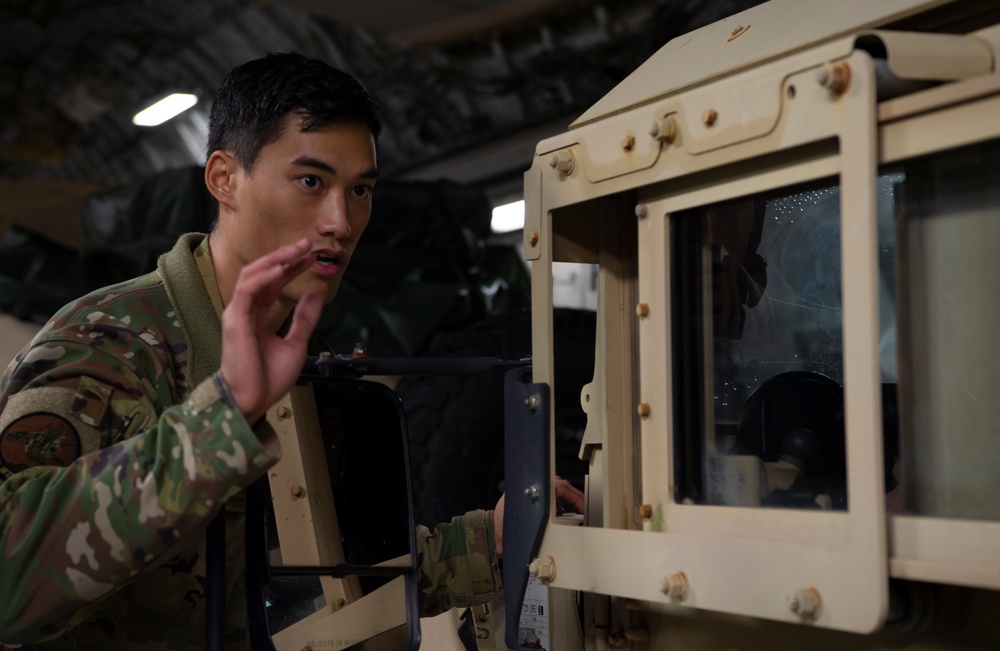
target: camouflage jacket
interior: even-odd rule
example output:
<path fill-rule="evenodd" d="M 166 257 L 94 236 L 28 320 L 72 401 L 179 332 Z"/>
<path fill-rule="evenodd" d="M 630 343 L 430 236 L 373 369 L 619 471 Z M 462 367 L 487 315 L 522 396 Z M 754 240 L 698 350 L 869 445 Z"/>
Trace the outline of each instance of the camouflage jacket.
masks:
<path fill-rule="evenodd" d="M 237 408 L 220 373 L 221 332 L 218 314 L 210 296 L 215 280 L 195 258 L 207 251 L 201 234 L 184 235 L 151 274 L 90 293 L 59 311 L 13 361 L 0 381 L 0 606 L 0 646 L 21 644 L 23 649 L 195 649 L 204 648 L 205 525 L 227 505 L 227 649 L 247 649 L 242 492 L 281 457 L 276 437 L 265 422 L 252 429 Z M 485 512 L 472 512 L 434 530 L 417 532 L 422 558 L 420 583 L 425 612 L 492 598 L 501 587 L 493 545 L 492 518 Z"/>

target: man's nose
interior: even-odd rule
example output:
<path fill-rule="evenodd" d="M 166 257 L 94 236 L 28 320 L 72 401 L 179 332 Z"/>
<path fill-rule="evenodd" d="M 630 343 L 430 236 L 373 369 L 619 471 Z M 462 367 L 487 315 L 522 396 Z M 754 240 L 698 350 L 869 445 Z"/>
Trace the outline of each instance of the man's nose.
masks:
<path fill-rule="evenodd" d="M 351 230 L 348 218 L 345 199 L 341 196 L 334 195 L 323 205 L 316 222 L 317 232 L 324 237 L 332 237 L 336 239 L 344 239 L 350 236 Z"/>

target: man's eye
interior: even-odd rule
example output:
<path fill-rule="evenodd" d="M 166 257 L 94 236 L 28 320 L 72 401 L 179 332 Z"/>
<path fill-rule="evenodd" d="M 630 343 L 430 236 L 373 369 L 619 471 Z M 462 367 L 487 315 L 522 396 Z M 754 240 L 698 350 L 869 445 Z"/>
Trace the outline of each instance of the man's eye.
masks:
<path fill-rule="evenodd" d="M 315 189 L 319 187 L 320 183 L 318 177 L 311 175 L 306 175 L 308 176 L 301 177 L 300 181 L 305 188 L 311 189 Z"/>
<path fill-rule="evenodd" d="M 353 187 L 353 194 L 360 198 L 366 198 L 371 196 L 373 189 L 371 186 L 365 185 L 361 185 Z"/>

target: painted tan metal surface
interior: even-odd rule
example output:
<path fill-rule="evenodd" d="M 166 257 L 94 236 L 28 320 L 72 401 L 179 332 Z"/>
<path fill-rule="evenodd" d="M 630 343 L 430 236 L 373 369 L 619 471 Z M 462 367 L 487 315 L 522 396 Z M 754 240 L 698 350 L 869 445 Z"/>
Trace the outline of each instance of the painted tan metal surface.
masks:
<path fill-rule="evenodd" d="M 280 546 L 282 564 L 311 566 L 344 563 L 344 556 L 334 502 L 318 420 L 315 399 L 310 385 L 295 387 L 267 413 L 268 421 L 275 429 L 282 447 L 283 457 L 268 474 Z M 320 577 L 328 610 L 336 610 L 362 596 L 356 578 Z"/>
<path fill-rule="evenodd" d="M 993 69 L 993 56 L 990 46 L 984 41 L 963 35 L 874 30 L 862 33 L 859 39 L 877 38 L 886 49 L 886 59 L 888 70 L 898 78 L 943 81 L 951 81 L 989 74 Z"/>
<path fill-rule="evenodd" d="M 277 651 L 299 651 L 306 648 L 319 649 L 346 649 L 406 624 L 403 577 L 398 577 L 345 608 L 332 612 L 324 611 L 318 612 L 304 619 L 294 626 L 272 636 Z M 387 645 L 380 648 L 402 648 L 397 645 Z"/>
<path fill-rule="evenodd" d="M 662 550 L 649 559 L 653 567 L 640 568 L 599 553 L 600 567 L 570 554 L 570 572 L 560 572 L 552 585 L 643 599 L 665 599 L 659 591 L 660 578 L 677 570 L 659 563 L 680 563 L 694 568 L 688 574 L 700 589 L 692 592 L 692 606 L 791 621 L 796 619 L 784 603 L 784 596 L 815 583 L 832 584 L 823 597 L 828 606 L 817 624 L 866 632 L 879 626 L 886 607 L 884 589 L 887 559 L 884 538 L 884 514 L 878 503 L 853 507 L 849 515 L 836 514 L 817 528 L 805 527 L 799 515 L 778 512 L 733 518 L 713 507 L 690 517 L 691 522 L 704 520 L 706 524 L 692 526 L 693 531 L 668 525 L 666 530 L 684 533 L 670 539 L 670 559 L 657 562 Z M 873 263 L 859 264 L 858 250 L 875 251 L 872 236 L 875 166 L 874 74 L 865 54 L 851 57 L 852 86 L 844 96 L 834 97 L 814 82 L 814 70 L 770 76 L 775 94 L 795 103 L 784 116 L 776 105 L 773 117 L 782 116 L 781 128 L 770 128 L 771 138 L 730 136 L 727 154 L 731 162 L 776 150 L 838 136 L 843 144 L 838 172 L 853 178 L 845 186 L 843 212 L 855 220 L 844 225 L 844 236 L 854 253 L 851 268 L 858 276 L 844 282 L 858 288 L 855 305 L 845 296 L 845 313 L 871 314 L 874 297 Z M 852 494 L 870 493 L 881 481 L 880 451 L 865 434 L 881 416 L 871 388 L 877 384 L 877 330 L 860 318 L 845 331 L 845 365 L 858 369 L 847 400 L 855 421 L 848 426 Z M 665 438 L 671 434 L 669 416 L 667 330 L 649 332 L 650 321 L 640 326 L 642 387 L 639 400 L 652 407 L 641 427 Z M 640 221 L 640 292 L 652 311 L 668 312 L 670 304 L 647 296 L 642 279 L 646 265 L 665 256 L 664 233 L 646 232 L 641 224 L 662 224 L 664 213 L 684 207 L 682 195 L 648 203 L 652 217 Z M 670 455 L 659 458 L 643 453 L 643 501 L 667 511 L 668 524 L 695 508 L 670 503 Z M 577 531 L 561 529 L 546 536 L 539 556 L 554 556 L 562 567 L 560 552 L 597 543 L 612 532 L 590 528 Z M 753 593 L 736 594 L 726 582 L 745 574 L 749 566 L 759 568 L 759 581 L 749 581 L 761 589 L 773 582 L 774 599 L 769 601 Z M 865 598 L 858 599 L 853 591 L 831 587 L 844 576 L 841 566 L 850 566 Z M 623 385 L 604 389 L 610 413 L 624 414 Z M 814 547 L 818 539 L 841 542 L 836 559 Z M 732 538 L 720 539 L 696 532 L 703 527 L 750 539 L 748 544 Z M 609 445 L 607 467 L 625 467 L 620 451 Z M 693 160 L 704 153 L 700 146 L 690 152 L 683 127 L 677 141 Z M 732 88 L 757 87 L 760 82 L 745 75 L 729 83 Z M 603 489 L 610 504 L 624 479 L 616 478 Z M 729 562 L 729 570 L 698 575 L 710 558 L 719 570 Z M 629 532 L 613 532 L 628 539 L 626 546 L 634 549 L 639 539 Z M 793 97 L 782 90 L 782 80 L 801 89 Z M 667 275 L 646 279 L 650 287 L 663 286 Z M 730 577 L 717 585 L 708 585 L 713 576 Z M 584 140 L 586 128 L 572 134 L 578 142 Z M 608 375 L 607 365 L 597 369 L 596 375 Z M 713 90 L 708 86 L 697 95 L 709 96 Z M 585 171 L 587 158 L 580 155 L 581 167 Z M 675 165 L 688 161 L 677 154 Z M 581 178 L 576 187 L 584 186 L 589 179 Z M 818 530 L 826 535 L 810 539 Z M 775 539 L 776 530 L 787 535 Z M 601 360 L 614 356 L 606 351 Z"/>
<path fill-rule="evenodd" d="M 877 3 L 864 0 L 841 0 L 836 3 L 821 3 L 798 0 L 772 0 L 670 41 L 571 125 L 577 127 L 707 82 L 851 34 L 855 34 L 936 7 L 948 4 L 951 0 L 883 0 Z"/>

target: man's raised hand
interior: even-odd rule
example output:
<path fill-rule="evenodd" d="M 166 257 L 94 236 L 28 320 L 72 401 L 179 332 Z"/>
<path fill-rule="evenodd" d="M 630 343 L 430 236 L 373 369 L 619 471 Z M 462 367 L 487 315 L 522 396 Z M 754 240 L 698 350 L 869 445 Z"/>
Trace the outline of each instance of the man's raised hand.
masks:
<path fill-rule="evenodd" d="M 245 266 L 240 272 L 230 301 L 222 315 L 222 357 L 221 370 L 237 404 L 249 423 L 253 424 L 290 389 L 300 374 L 305 360 L 307 342 L 318 321 L 322 307 L 322 294 L 316 291 L 306 292 L 296 304 L 290 329 L 283 338 L 269 328 L 269 315 L 280 309 L 278 302 L 283 288 L 312 264 L 311 246 L 306 238 L 282 247 Z"/>

